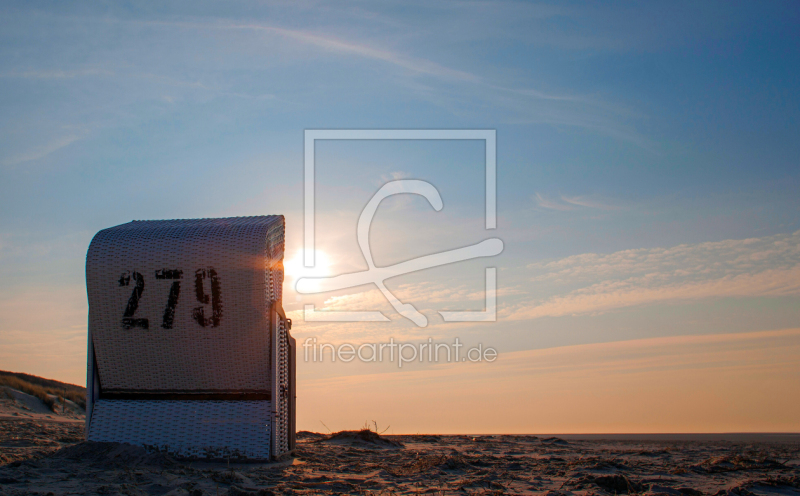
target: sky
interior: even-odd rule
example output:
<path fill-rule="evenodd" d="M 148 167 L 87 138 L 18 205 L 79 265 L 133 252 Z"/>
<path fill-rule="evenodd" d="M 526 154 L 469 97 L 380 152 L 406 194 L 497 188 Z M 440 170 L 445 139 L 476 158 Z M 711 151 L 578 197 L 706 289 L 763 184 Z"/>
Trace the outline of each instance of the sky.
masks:
<path fill-rule="evenodd" d="M 453 342 L 497 350 L 494 362 L 347 363 L 298 359 L 298 429 L 354 429 L 372 420 L 396 433 L 737 432 L 800 432 L 800 119 L 800 10 L 794 2 L 362 2 L 40 2 L 0 3 L 0 367 L 84 385 L 87 342 L 86 251 L 96 231 L 133 220 L 284 214 L 287 222 L 285 306 L 298 342 L 341 344 Z M 393 277 L 385 283 L 401 302 L 413 304 L 430 322 L 421 328 L 397 313 L 374 285 L 310 295 L 298 295 L 293 286 L 302 275 L 331 276 L 368 269 L 355 235 L 360 211 L 385 182 L 404 179 L 427 180 L 440 192 L 444 207 L 438 212 L 420 195 L 397 195 L 383 201 L 371 225 L 370 244 L 376 267 L 394 264 L 498 237 L 505 244 L 502 254 Z M 483 141 L 317 141 L 315 151 L 317 268 L 302 267 L 305 129 L 489 129 L 497 136 L 497 229 L 485 229 L 485 150 Z M 445 323 L 438 311 L 484 309 L 485 268 L 497 270 L 497 316 L 494 322 Z M 381 310 L 389 322 L 308 322 L 302 309 L 310 303 L 318 311 Z"/>

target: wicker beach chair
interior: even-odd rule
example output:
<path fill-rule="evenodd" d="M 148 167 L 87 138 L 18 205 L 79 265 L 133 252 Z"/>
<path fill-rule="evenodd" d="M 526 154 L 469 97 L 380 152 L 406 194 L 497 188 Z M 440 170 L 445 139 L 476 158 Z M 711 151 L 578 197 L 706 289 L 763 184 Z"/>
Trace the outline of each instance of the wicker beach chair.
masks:
<path fill-rule="evenodd" d="M 87 252 L 86 277 L 89 306 L 88 345 L 88 377 L 86 431 L 87 440 L 123 442 L 150 447 L 186 458 L 268 460 L 294 450 L 295 418 L 295 341 L 290 335 L 291 321 L 286 318 L 281 305 L 283 273 L 284 216 L 261 216 L 233 218 L 153 221 L 135 221 L 97 232 Z"/>

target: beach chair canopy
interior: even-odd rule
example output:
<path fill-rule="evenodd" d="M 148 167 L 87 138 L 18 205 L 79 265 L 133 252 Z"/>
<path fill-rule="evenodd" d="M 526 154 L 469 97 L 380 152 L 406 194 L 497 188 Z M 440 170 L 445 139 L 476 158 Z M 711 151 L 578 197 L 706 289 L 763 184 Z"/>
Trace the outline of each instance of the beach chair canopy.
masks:
<path fill-rule="evenodd" d="M 87 412 L 87 431 L 90 439 L 128 438 L 120 435 L 112 422 L 142 422 L 141 415 L 180 415 L 181 409 L 205 410 L 206 420 L 229 425 L 251 422 L 231 417 L 233 411 L 273 424 L 270 428 L 290 429 L 290 425 L 278 426 L 281 402 L 288 403 L 290 383 L 288 326 L 280 303 L 283 277 L 284 217 L 272 216 L 185 220 L 135 221 L 100 231 L 92 241 L 87 254 L 86 276 L 89 305 L 89 370 L 92 412 Z M 277 455 L 289 445 L 260 451 L 239 446 L 217 437 L 211 444 L 220 449 L 232 446 L 245 456 Z M 175 452 L 189 451 L 195 454 L 210 439 L 178 440 L 169 435 Z M 152 435 L 159 427 L 143 425 L 142 443 L 157 442 L 165 436 Z M 147 412 L 132 414 L 131 408 L 143 406 Z M 249 405 L 259 413 L 239 411 Z M 258 442 L 274 443 L 276 439 L 261 438 Z M 161 428 L 174 429 L 166 419 Z"/>

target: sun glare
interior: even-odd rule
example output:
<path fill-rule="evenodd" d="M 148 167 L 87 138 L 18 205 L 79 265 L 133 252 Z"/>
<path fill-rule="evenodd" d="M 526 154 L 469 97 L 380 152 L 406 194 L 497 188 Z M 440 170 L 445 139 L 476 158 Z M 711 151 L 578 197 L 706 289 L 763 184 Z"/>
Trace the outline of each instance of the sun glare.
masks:
<path fill-rule="evenodd" d="M 305 267 L 303 261 L 303 249 L 296 251 L 291 258 L 284 260 L 284 269 L 286 278 L 293 292 L 298 279 L 305 277 L 326 277 L 331 275 L 331 266 L 332 264 L 330 256 L 323 250 L 315 249 L 315 267 Z M 317 284 L 312 283 L 311 288 L 318 289 Z"/>

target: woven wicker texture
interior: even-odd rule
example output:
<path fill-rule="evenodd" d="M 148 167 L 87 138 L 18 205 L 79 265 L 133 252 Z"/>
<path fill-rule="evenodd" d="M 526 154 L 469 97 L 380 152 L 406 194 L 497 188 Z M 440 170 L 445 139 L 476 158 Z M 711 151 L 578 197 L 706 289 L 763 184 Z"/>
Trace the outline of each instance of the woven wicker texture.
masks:
<path fill-rule="evenodd" d="M 136 221 L 100 231 L 93 239 L 87 254 L 86 273 L 89 308 L 89 324 L 101 383 L 103 391 L 265 391 L 271 389 L 269 317 L 271 304 L 280 301 L 283 278 L 284 216 L 265 216 L 218 219 Z"/>
<path fill-rule="evenodd" d="M 152 401 L 100 400 L 95 405 L 88 437 L 89 441 L 114 442 L 125 442 L 136 445 L 150 446 L 181 457 L 226 459 L 231 458 L 269 459 L 271 422 L 270 417 L 271 401 Z"/>
<path fill-rule="evenodd" d="M 278 453 L 284 453 L 289 451 L 289 408 L 290 394 L 288 354 L 289 350 L 286 322 L 282 319 L 278 319 L 277 346 L 277 382 L 276 397 L 275 448 Z"/>

